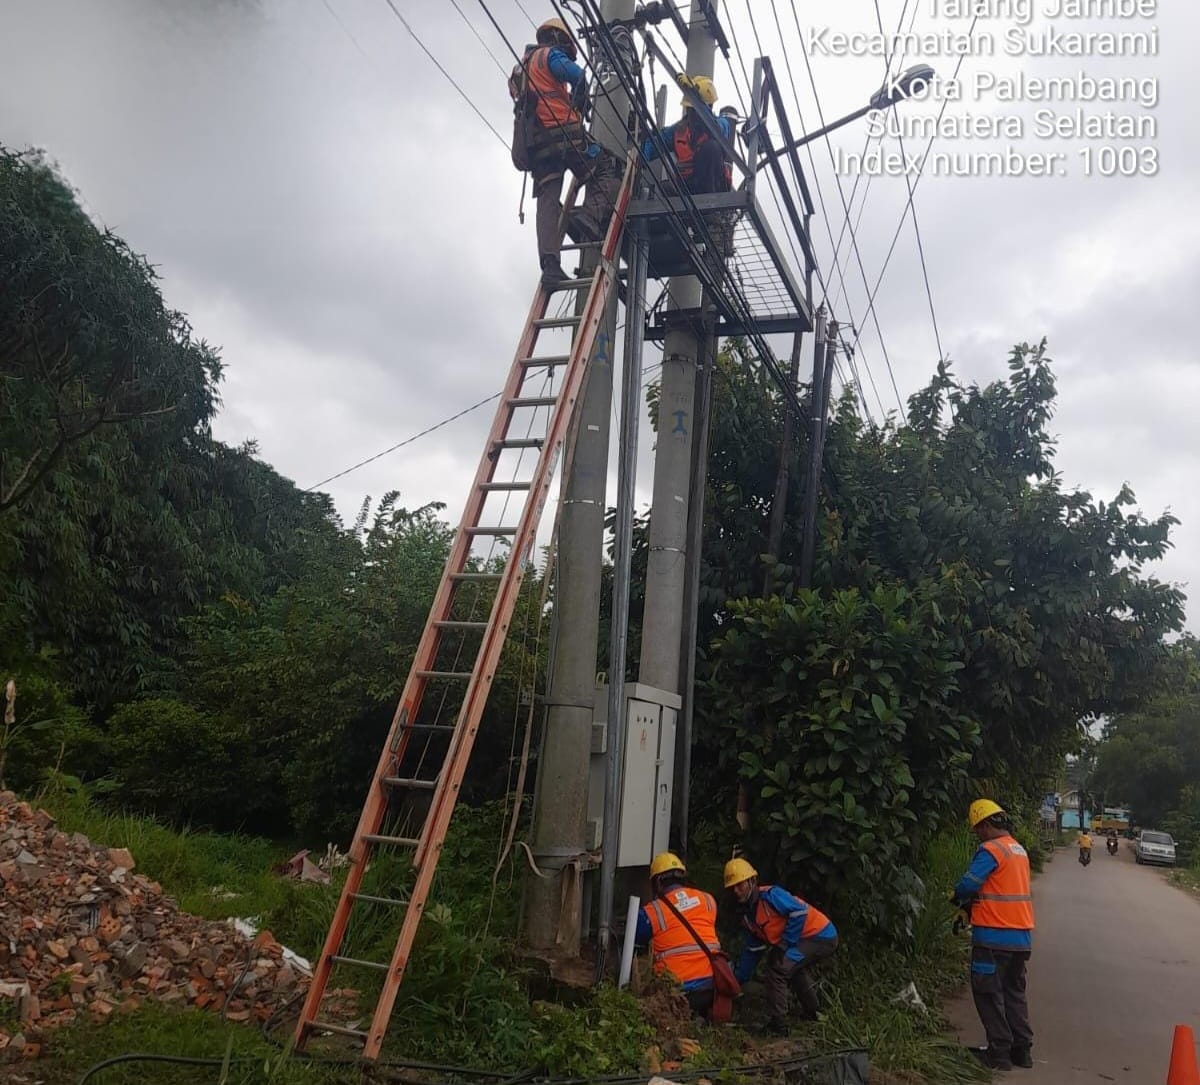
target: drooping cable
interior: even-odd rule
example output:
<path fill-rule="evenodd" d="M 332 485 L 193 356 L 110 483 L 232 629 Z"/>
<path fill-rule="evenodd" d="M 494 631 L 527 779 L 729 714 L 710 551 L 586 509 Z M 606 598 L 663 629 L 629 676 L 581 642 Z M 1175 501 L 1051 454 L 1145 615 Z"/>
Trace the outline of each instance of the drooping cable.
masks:
<path fill-rule="evenodd" d="M 948 97 L 943 102 L 933 131 L 927 143 L 918 168 L 917 175 L 909 190 L 909 196 L 880 271 L 871 294 L 872 301 L 880 286 L 891 260 L 908 215 L 913 209 L 913 199 L 917 188 L 924 175 L 924 170 L 929 158 L 929 153 L 937 136 L 944 115 L 949 103 Z M 951 81 L 956 81 L 968 51 L 964 50 L 959 56 Z M 973 36 L 979 18 L 976 14 L 967 32 L 968 40 Z M 856 330 L 856 344 L 858 335 Z"/>
<path fill-rule="evenodd" d="M 904 176 L 908 192 L 908 203 L 912 208 L 912 218 L 915 236 L 936 345 L 940 363 L 945 357 L 943 349 L 920 227 L 914 200 L 913 182 L 905 169 Z M 873 0 L 881 37 L 884 33 L 879 0 Z M 897 137 L 902 158 L 905 154 L 903 135 L 898 124 Z M 890 76 L 892 58 L 886 55 L 885 82 Z"/>
<path fill-rule="evenodd" d="M 889 354 L 874 302 L 874 296 L 868 298 L 868 313 L 874 325 L 896 400 L 903 415 L 904 405 L 895 377 Z M 851 220 L 842 179 L 836 168 L 836 157 L 830 137 L 827 132 L 823 140 L 827 148 L 837 188 L 846 220 Z M 821 126 L 826 127 L 826 121 L 811 61 L 806 50 L 800 50 L 804 60 Z M 870 287 L 856 233 L 851 229 L 850 238 L 852 251 L 865 289 L 869 295 Z M 803 37 L 795 0 L 789 0 L 798 34 Z"/>
<path fill-rule="evenodd" d="M 416 43 L 463 99 L 496 137 L 507 150 L 510 142 L 497 130 L 463 89 L 416 33 L 403 15 L 395 5 L 394 0 L 384 0 L 395 17 L 399 20 Z"/>

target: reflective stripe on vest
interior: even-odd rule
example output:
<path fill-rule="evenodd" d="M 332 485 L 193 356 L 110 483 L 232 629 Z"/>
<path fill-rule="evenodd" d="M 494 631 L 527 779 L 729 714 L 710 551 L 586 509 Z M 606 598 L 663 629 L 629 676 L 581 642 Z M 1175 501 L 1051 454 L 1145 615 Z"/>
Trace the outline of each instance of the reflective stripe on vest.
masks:
<path fill-rule="evenodd" d="M 744 925 L 762 941 L 772 945 L 778 945 L 782 943 L 789 917 L 775 910 L 764 898 L 764 894 L 772 888 L 770 885 L 759 886 L 759 895 L 753 918 L 748 915 L 743 916 Z M 814 937 L 830 923 L 829 918 L 809 903 L 807 910 L 804 926 L 800 935 L 801 939 Z"/>
<path fill-rule="evenodd" d="M 549 64 L 550 46 L 541 46 L 535 48 L 527 57 L 526 67 L 528 74 L 529 90 L 536 100 L 535 116 L 543 128 L 554 129 L 562 125 L 583 123 L 579 114 L 572 106 L 569 88 L 552 74 Z"/>
<path fill-rule="evenodd" d="M 997 862 L 997 866 L 984 882 L 972 908 L 971 921 L 974 926 L 1004 929 L 1031 930 L 1035 927 L 1032 904 L 1029 862 L 1025 850 L 1010 836 L 1004 836 L 981 844 Z"/>
<path fill-rule="evenodd" d="M 668 972 L 681 983 L 712 978 L 712 968 L 708 957 L 678 918 L 657 899 L 642 907 L 652 929 L 651 947 L 654 971 L 659 974 Z M 717 911 L 715 900 L 711 895 L 692 888 L 680 888 L 669 891 L 668 899 L 687 920 L 712 952 L 720 951 L 720 946 L 715 927 Z"/>

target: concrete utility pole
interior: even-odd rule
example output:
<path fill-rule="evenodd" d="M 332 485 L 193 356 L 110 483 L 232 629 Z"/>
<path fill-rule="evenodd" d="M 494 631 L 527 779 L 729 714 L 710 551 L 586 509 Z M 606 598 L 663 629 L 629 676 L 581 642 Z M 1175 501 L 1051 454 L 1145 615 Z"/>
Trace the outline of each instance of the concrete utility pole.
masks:
<path fill-rule="evenodd" d="M 545 877 L 528 879 L 524 916 L 524 935 L 529 946 L 577 957 L 581 940 L 580 887 L 578 878 L 563 872 L 587 849 L 586 824 L 589 765 L 595 688 L 613 373 L 612 363 L 616 330 L 617 294 L 614 289 L 590 358 L 573 437 L 574 447 L 564 485 L 558 532 L 557 584 L 552 622 L 552 661 L 531 834 L 534 858 Z M 627 153 L 626 124 L 629 105 L 615 72 L 605 81 L 610 95 L 597 92 L 592 136 L 623 161 Z M 635 0 L 605 0 L 601 9 L 605 20 L 633 17 Z M 589 276 L 596 266 L 594 253 L 585 260 L 580 274 Z M 565 895 L 563 877 L 574 877 Z"/>
<path fill-rule="evenodd" d="M 827 393 L 825 388 L 826 374 L 832 371 L 837 344 L 838 326 L 836 321 L 830 320 L 824 337 L 816 335 L 814 345 L 813 378 L 810 397 L 809 467 L 806 482 L 806 493 L 803 515 L 802 549 L 798 584 L 802 588 L 810 588 L 815 556 L 815 540 L 818 503 L 820 499 L 825 420 L 824 415 Z M 823 324 L 824 315 L 823 310 L 817 318 Z"/>
<path fill-rule="evenodd" d="M 705 467 L 692 463 L 697 361 L 703 348 L 701 326 L 702 285 L 695 275 L 671 278 L 669 312 L 688 311 L 666 334 L 661 381 L 640 664 L 640 682 L 674 693 L 680 692 L 680 665 L 685 606 L 688 511 L 692 472 Z M 701 4 L 692 2 L 685 73 L 713 76 L 716 45 Z M 720 0 L 708 0 L 715 16 Z M 677 748 L 676 766 L 684 761 Z"/>

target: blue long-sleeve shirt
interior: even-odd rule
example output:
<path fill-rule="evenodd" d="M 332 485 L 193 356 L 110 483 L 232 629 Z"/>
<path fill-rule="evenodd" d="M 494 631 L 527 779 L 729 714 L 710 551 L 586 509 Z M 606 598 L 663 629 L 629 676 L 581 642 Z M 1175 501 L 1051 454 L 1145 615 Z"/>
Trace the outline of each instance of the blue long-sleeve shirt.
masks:
<path fill-rule="evenodd" d="M 780 886 L 770 886 L 760 891 L 758 899 L 778 914 L 787 917 L 780 944 L 786 947 L 786 958 L 802 964 L 804 956 L 797 947 L 808 919 L 809 905 Z M 746 940 L 734 969 L 737 979 L 743 984 L 754 974 L 768 944 L 757 932 L 746 926 Z M 837 930 L 832 922 L 827 922 L 824 927 L 809 937 L 823 940 L 837 938 Z"/>
<path fill-rule="evenodd" d="M 954 889 L 956 901 L 965 905 L 978 895 L 987 879 L 998 867 L 998 861 L 989 850 L 981 846 L 976 852 L 967 871 L 960 879 Z M 1032 931 L 1013 928 L 998 928 L 972 925 L 972 942 L 985 948 L 1014 951 L 1029 951 L 1032 947 Z"/>
<path fill-rule="evenodd" d="M 687 123 L 685 119 L 661 129 L 661 136 L 669 148 L 673 145 L 678 126 Z M 733 127 L 731 121 L 726 117 L 718 116 L 714 118 L 726 141 L 731 141 L 733 137 Z M 653 161 L 658 155 L 658 151 L 655 141 L 649 137 L 643 142 L 642 151 L 645 161 Z"/>

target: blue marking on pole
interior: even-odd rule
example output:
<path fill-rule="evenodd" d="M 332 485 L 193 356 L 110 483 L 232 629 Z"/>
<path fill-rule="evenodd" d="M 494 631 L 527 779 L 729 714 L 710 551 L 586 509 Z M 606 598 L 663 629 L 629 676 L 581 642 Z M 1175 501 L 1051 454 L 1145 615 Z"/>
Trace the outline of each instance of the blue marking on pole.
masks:
<path fill-rule="evenodd" d="M 608 346 L 609 338 L 606 332 L 601 332 L 598 336 L 596 346 L 595 359 L 600 362 L 609 362 L 609 357 Z"/>
<path fill-rule="evenodd" d="M 684 422 L 688 412 L 680 410 L 672 413 L 675 419 L 675 425 L 671 432 L 672 435 L 679 434 L 686 436 L 688 432 Z"/>

